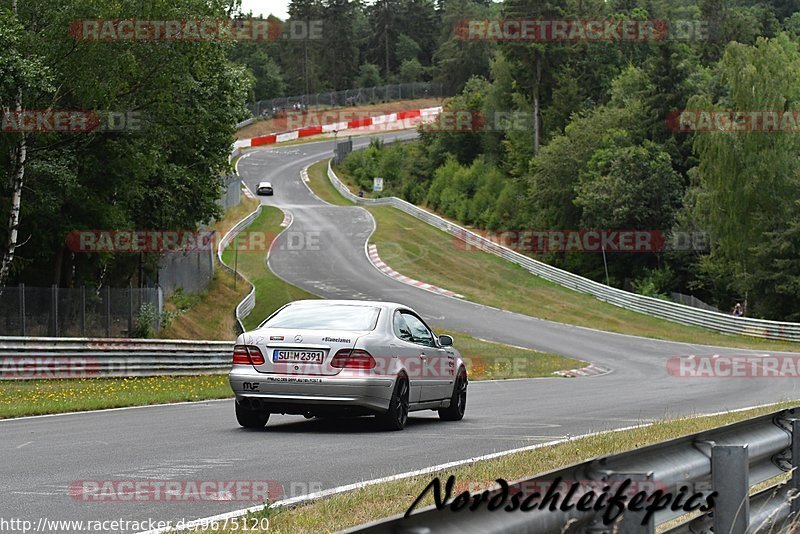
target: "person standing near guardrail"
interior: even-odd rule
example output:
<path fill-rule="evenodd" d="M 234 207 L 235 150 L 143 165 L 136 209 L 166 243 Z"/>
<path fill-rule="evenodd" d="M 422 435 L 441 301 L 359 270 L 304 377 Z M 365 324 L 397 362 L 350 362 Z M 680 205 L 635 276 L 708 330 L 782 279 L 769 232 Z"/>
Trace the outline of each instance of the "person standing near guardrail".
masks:
<path fill-rule="evenodd" d="M 738 317 L 744 316 L 743 315 L 743 309 L 741 303 L 737 302 L 734 307 L 732 311 L 732 315 Z"/>

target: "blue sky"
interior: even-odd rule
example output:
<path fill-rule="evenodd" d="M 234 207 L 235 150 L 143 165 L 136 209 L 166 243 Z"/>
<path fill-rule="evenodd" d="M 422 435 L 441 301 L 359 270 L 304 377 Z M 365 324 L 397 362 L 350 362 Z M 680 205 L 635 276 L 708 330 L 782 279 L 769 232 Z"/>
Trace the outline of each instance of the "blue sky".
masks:
<path fill-rule="evenodd" d="M 282 19 L 287 18 L 287 7 L 289 3 L 289 0 L 242 0 L 242 11 L 245 12 L 252 11 L 254 15 L 262 15 L 266 16 L 272 14 Z"/>

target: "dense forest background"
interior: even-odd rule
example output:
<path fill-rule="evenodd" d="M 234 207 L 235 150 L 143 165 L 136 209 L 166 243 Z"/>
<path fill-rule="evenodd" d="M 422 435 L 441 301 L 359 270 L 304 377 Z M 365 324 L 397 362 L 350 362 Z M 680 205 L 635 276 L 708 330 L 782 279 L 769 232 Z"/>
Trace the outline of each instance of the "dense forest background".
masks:
<path fill-rule="evenodd" d="M 690 293 L 725 310 L 746 299 L 748 315 L 800 321 L 800 192 L 797 165 L 800 149 L 799 132 L 719 133 L 675 132 L 666 126 L 669 114 L 685 109 L 754 110 L 800 110 L 800 0 L 703 0 L 695 1 L 600 0 L 540 1 L 406 0 L 301 0 L 290 2 L 290 19 L 323 21 L 319 39 L 282 39 L 254 42 L 76 42 L 65 29 L 80 18 L 151 18 L 246 17 L 234 0 L 91 0 L 0 0 L 0 108 L 141 110 L 147 118 L 145 129 L 111 134 L 0 134 L 0 245 L 7 260 L 10 207 L 17 188 L 22 196 L 18 244 L 0 283 L 125 285 L 142 282 L 154 259 L 110 254 L 72 254 L 65 246 L 65 235 L 76 229 L 138 228 L 188 229 L 219 216 L 218 199 L 235 123 L 245 117 L 247 101 L 400 82 L 433 81 L 447 85 L 449 110 L 473 110 L 489 117 L 498 112 L 539 117 L 530 128 L 460 132 L 423 131 L 421 141 L 353 153 L 345 167 L 367 188 L 375 176 L 385 177 L 386 193 L 398 195 L 479 229 L 501 230 L 639 229 L 704 233 L 711 247 L 643 254 L 607 254 L 610 284 L 647 294 Z M 571 42 L 519 43 L 461 39 L 454 30 L 462 19 L 520 18 L 552 19 L 649 19 L 707 21 L 709 38 L 650 42 Z M 541 259 L 594 279 L 606 281 L 602 254 L 552 252 Z"/>
<path fill-rule="evenodd" d="M 457 61 L 455 51 L 477 44 L 473 41 L 444 41 L 433 55 L 433 72 L 448 64 L 450 80 L 466 80 L 445 108 L 452 111 L 472 110 L 487 118 L 510 112 L 539 117 L 539 127 L 451 132 L 421 129 L 421 142 L 383 147 L 378 144 L 350 156 L 344 168 L 368 191 L 374 176 L 384 177 L 387 195 L 397 195 L 479 229 L 495 230 L 657 230 L 666 235 L 702 236 L 696 247 L 645 253 L 607 253 L 610 285 L 664 298 L 672 292 L 691 294 L 727 312 L 739 300 L 747 303 L 747 316 L 800 321 L 800 192 L 796 162 L 800 156 L 799 130 L 764 132 L 678 132 L 667 123 L 680 110 L 798 111 L 800 90 L 800 14 L 797 2 L 644 2 L 630 1 L 554 3 L 522 0 L 507 0 L 501 5 L 459 4 L 467 12 L 489 10 L 497 18 L 702 20 L 708 22 L 708 38 L 643 42 L 496 43 L 475 53 L 476 64 Z M 606 279 L 602 253 L 561 252 L 534 254 L 547 262 L 605 283 Z M 447 36 L 447 16 L 441 19 Z"/>

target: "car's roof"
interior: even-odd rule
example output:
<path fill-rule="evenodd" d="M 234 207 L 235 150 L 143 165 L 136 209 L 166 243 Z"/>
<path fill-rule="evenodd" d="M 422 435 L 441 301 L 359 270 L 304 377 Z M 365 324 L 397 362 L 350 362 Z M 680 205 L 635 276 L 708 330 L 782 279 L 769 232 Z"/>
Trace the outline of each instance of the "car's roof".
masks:
<path fill-rule="evenodd" d="M 271 182 L 265 181 L 261 181 L 263 182 L 259 182 L 258 186 L 260 187 L 263 186 L 270 186 L 271 188 Z"/>
<path fill-rule="evenodd" d="M 300 304 L 327 305 L 355 305 L 369 307 L 377 307 L 389 309 L 398 308 L 408 308 L 408 306 L 394 302 L 366 300 L 348 299 L 306 299 L 294 301 L 289 305 Z"/>

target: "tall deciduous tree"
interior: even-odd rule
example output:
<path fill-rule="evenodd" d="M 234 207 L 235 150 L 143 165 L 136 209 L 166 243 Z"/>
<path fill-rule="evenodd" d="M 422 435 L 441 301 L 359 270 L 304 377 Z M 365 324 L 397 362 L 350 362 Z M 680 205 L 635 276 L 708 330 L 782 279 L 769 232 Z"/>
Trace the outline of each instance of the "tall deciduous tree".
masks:
<path fill-rule="evenodd" d="M 30 66 L 36 56 L 49 69 L 52 85 L 26 88 L 23 76 L 4 76 L 14 71 L 0 70 L 4 94 L 24 93 L 23 109 L 85 110 L 124 117 L 124 127 L 118 130 L 98 130 L 79 132 L 32 132 L 27 135 L 26 201 L 21 204 L 19 232 L 31 245 L 17 249 L 16 259 L 25 270 L 14 275 L 32 284 L 95 282 L 101 285 L 141 281 L 139 258 L 126 254 L 72 254 L 64 240 L 72 230 L 90 229 L 191 230 L 219 215 L 220 174 L 228 169 L 227 159 L 235 123 L 243 117 L 248 88 L 246 72 L 227 59 L 231 42 L 215 41 L 134 42 L 75 40 L 66 30 L 75 19 L 108 18 L 187 19 L 226 17 L 232 5 L 224 1 L 188 0 L 178 5 L 170 0 L 154 0 L 144 5 L 135 0 L 64 4 L 57 0 L 33 0 L 19 5 L 23 47 L 0 47 L 0 65 L 13 61 L 18 51 Z M 0 159 L 4 175 L 19 170 L 12 157 Z M 12 186 L 3 183 L 0 197 L 14 197 Z M 2 219 L 12 215 L 4 206 L 0 206 Z M 153 267 L 154 254 L 143 267 Z M 3 134 L 3 144 L 14 137 Z"/>
<path fill-rule="evenodd" d="M 507 57 L 519 65 L 517 80 L 524 87 L 530 91 L 530 100 L 532 104 L 533 121 L 532 142 L 534 154 L 538 153 L 541 141 L 542 89 L 542 76 L 548 60 L 548 43 L 532 43 L 510 42 L 504 44 L 502 48 Z M 560 6 L 548 0 L 506 0 L 503 5 L 503 17 L 513 19 L 533 19 L 550 20 L 562 18 L 564 13 Z"/>
<path fill-rule="evenodd" d="M 471 0 L 450 0 L 445 3 L 444 11 L 442 17 L 440 44 L 433 56 L 432 60 L 435 68 L 433 80 L 443 84 L 447 92 L 453 94 L 461 90 L 470 78 L 474 76 L 489 77 L 489 64 L 496 47 L 494 41 L 482 40 L 467 40 L 455 30 L 464 19 L 487 19 L 496 16 L 494 9 Z"/>
<path fill-rule="evenodd" d="M 735 272 L 729 274 L 739 280 L 736 290 L 746 295 L 752 284 L 752 274 L 763 258 L 752 255 L 753 248 L 761 244 L 764 233 L 782 227 L 792 216 L 800 187 L 800 175 L 796 163 L 800 155 L 800 140 L 796 131 L 716 132 L 696 134 L 695 148 L 700 159 L 698 209 L 704 224 L 717 240 L 713 256 L 718 264 L 735 265 Z M 690 109 L 705 109 L 714 108 L 737 111 L 768 110 L 795 110 L 800 108 L 800 55 L 797 44 L 784 35 L 774 39 L 759 38 L 754 47 L 731 42 L 719 64 L 719 75 L 725 90 L 725 95 L 713 104 L 708 97 L 698 97 L 690 100 Z"/>
<path fill-rule="evenodd" d="M 28 54 L 29 44 L 24 27 L 20 22 L 17 1 L 13 0 L 11 10 L 0 8 L 0 106 L 1 120 L 5 123 L 7 118 L 14 122 L 25 106 L 26 97 L 33 100 L 31 93 L 52 90 L 52 86 L 48 83 L 49 71 L 44 64 L 44 59 L 35 54 Z M 27 136 L 23 131 L 14 133 L 4 133 L 0 141 L 0 162 L 3 176 L 10 182 L 10 202 L 8 210 L 8 221 L 5 229 L 6 237 L 0 262 L 0 287 L 4 286 L 8 278 L 18 245 L 21 205 L 28 150 Z"/>
<path fill-rule="evenodd" d="M 323 61 L 321 66 L 324 77 L 330 84 L 332 89 L 337 90 L 350 88 L 357 72 L 358 66 L 359 53 L 355 39 L 354 17 L 358 7 L 357 3 L 351 0 L 325 0 L 323 15 L 323 47 L 321 55 Z"/>
<path fill-rule="evenodd" d="M 302 65 L 299 75 L 293 78 L 293 88 L 298 88 L 304 94 L 309 94 L 317 89 L 319 78 L 318 66 L 321 41 L 309 30 L 300 34 L 299 39 L 288 39 L 288 51 L 287 60 Z M 314 22 L 322 19 L 322 5 L 320 0 L 290 0 L 288 8 L 289 24 L 300 24 L 310 28 Z"/>

